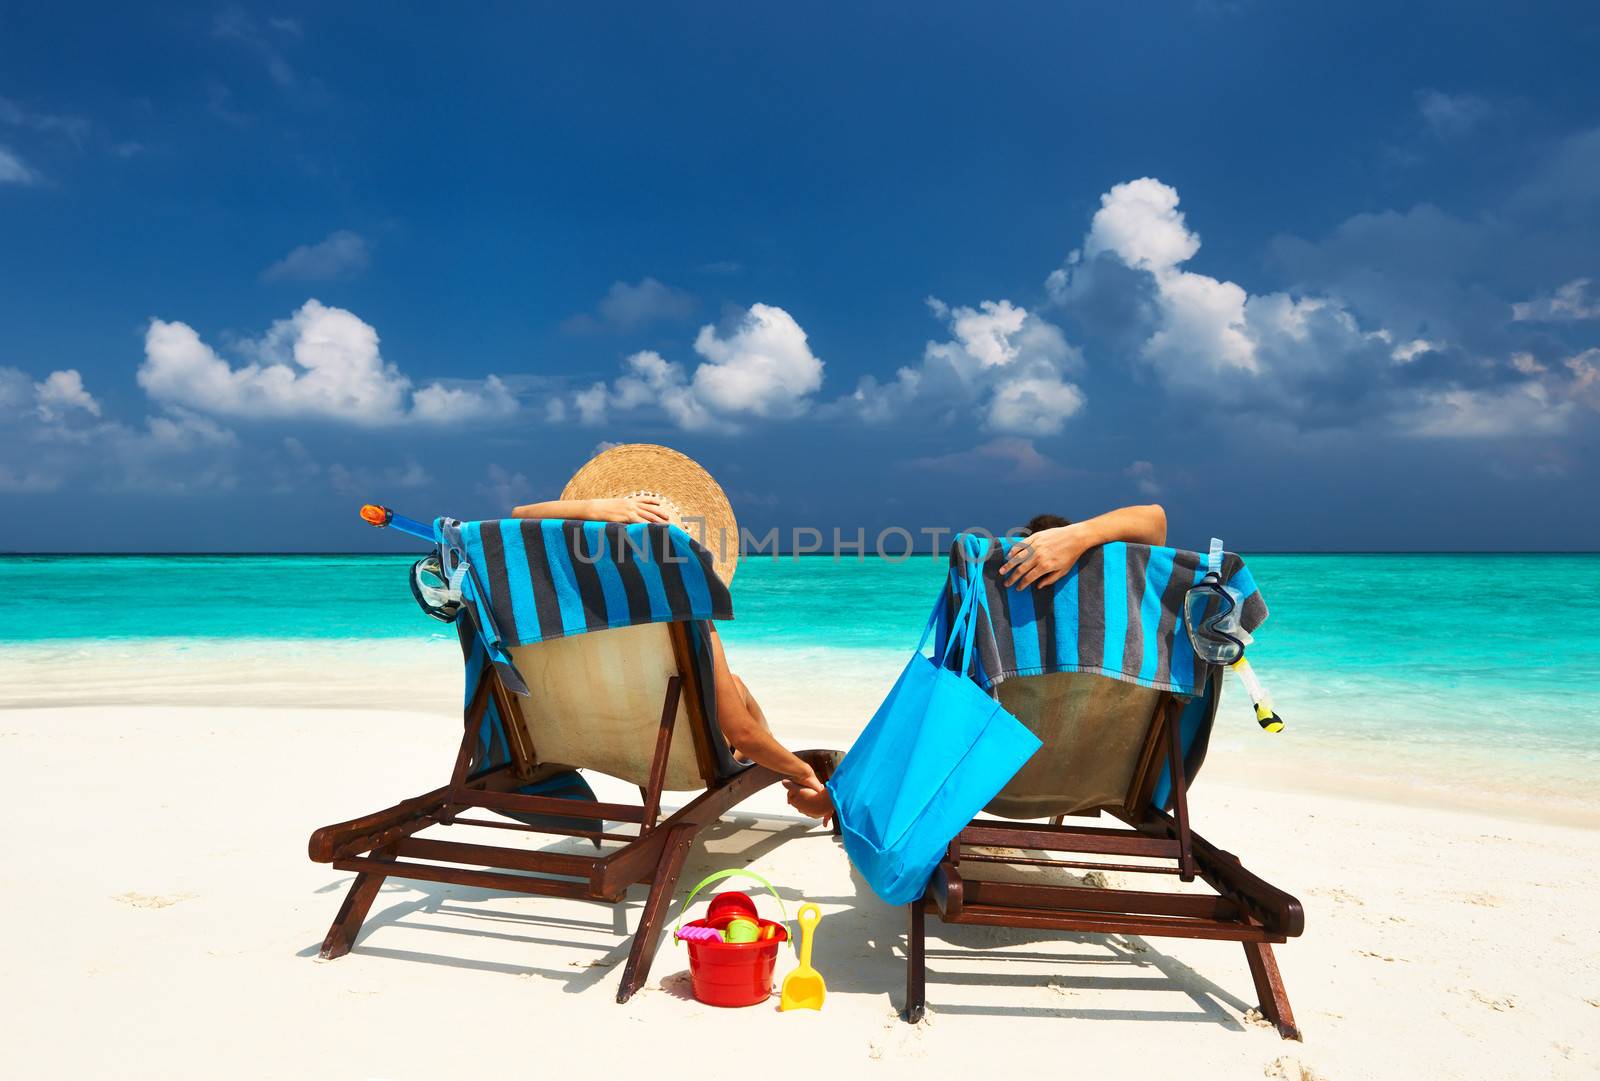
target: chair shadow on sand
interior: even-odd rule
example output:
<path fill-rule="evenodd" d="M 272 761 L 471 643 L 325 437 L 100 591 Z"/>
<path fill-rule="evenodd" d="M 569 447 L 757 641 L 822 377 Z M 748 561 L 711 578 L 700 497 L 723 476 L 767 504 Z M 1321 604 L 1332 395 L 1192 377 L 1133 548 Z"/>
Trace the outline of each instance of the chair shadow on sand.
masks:
<path fill-rule="evenodd" d="M 567 993 L 584 993 L 608 979 L 629 954 L 629 921 L 622 905 L 611 907 L 595 921 L 542 913 L 549 901 L 507 891 L 415 881 L 385 883 L 352 951 L 365 956 L 515 976 L 535 975 L 560 982 Z M 982 961 L 986 972 L 931 969 L 929 979 L 935 986 L 1050 987 L 1073 999 L 1108 990 L 1182 993 L 1195 1009 L 1109 1009 L 1063 1003 L 1058 1006 L 979 1005 L 940 1002 L 936 1012 L 948 1015 L 1036 1015 L 1076 1019 L 1151 1020 L 1215 1024 L 1236 1032 L 1249 1005 L 1139 936 L 1076 934 L 1018 928 L 941 925 L 938 938 L 953 948 L 927 950 L 930 963 Z M 791 914 L 802 900 L 820 904 L 829 915 L 814 945 L 815 966 L 826 975 L 830 992 L 882 996 L 901 1008 L 905 991 L 906 909 L 881 903 L 851 865 L 849 895 L 818 896 L 784 883 L 774 884 Z M 838 840 L 812 824 L 744 815 L 733 815 L 703 829 L 680 879 L 686 889 L 712 870 L 756 863 L 783 844 L 827 847 L 825 858 L 846 860 Z M 499 941 L 513 954 L 535 945 L 570 951 L 572 958 L 553 968 L 381 945 L 382 930 L 391 927 Z M 692 998 L 685 957 L 684 964 L 652 981 L 677 998 Z M 593 851 L 585 841 L 568 838 L 540 849 L 557 852 Z M 1038 942 L 1067 943 L 1071 952 L 1019 951 L 1017 947 Z M 338 893 L 349 887 L 349 877 L 339 877 L 318 888 L 317 893 Z M 647 887 L 635 886 L 628 907 L 638 910 Z M 315 942 L 296 952 L 298 957 L 317 957 L 321 943 Z M 1085 885 L 1079 876 L 1059 871 L 1073 885 Z M 411 917 L 447 915 L 453 923 Z M 729 846 L 742 835 L 748 839 L 738 849 Z"/>

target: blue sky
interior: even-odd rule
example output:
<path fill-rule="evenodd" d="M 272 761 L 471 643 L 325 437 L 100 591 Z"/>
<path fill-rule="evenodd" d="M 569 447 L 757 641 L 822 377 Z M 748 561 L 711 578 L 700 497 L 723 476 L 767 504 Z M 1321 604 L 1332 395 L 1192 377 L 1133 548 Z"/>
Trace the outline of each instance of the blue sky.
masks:
<path fill-rule="evenodd" d="M 514 502 L 551 495 L 602 442 L 664 441 L 697 457 L 722 480 L 746 526 L 1009 526 L 1043 509 L 1080 517 L 1120 502 L 1160 499 L 1182 544 L 1219 534 L 1240 549 L 1600 548 L 1600 82 L 1592 77 L 1600 17 L 1590 5 L 1313 5 L 1215 2 L 1159 5 L 835 5 L 512 6 L 409 17 L 388 4 L 0 12 L 0 550 L 368 549 L 382 545 L 353 515 L 360 501 L 380 500 L 416 516 L 494 517 Z"/>

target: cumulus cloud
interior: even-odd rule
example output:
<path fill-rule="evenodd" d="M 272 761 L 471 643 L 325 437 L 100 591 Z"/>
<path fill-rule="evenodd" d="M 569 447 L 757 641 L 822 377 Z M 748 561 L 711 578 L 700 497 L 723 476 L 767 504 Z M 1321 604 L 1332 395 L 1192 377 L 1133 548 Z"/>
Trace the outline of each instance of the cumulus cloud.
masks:
<path fill-rule="evenodd" d="M 565 321 L 562 328 L 573 334 L 607 329 L 615 331 L 630 331 L 655 322 L 685 320 L 692 316 L 698 304 L 691 294 L 664 284 L 653 277 L 646 277 L 635 284 L 619 281 L 613 283 L 604 297 L 598 302 L 594 313 L 581 313 Z"/>
<path fill-rule="evenodd" d="M 275 323 L 263 338 L 242 342 L 239 350 L 251 359 L 237 367 L 216 353 L 189 324 L 153 319 L 146 333 L 145 359 L 136 373 L 139 384 L 154 401 L 210 414 L 255 419 L 313 417 L 370 425 L 395 423 L 407 419 L 441 423 L 509 417 L 517 410 L 517 402 L 503 381 L 492 375 L 481 381 L 436 381 L 412 393 L 412 381 L 381 356 L 377 331 L 353 313 L 310 300 L 288 318 Z"/>
<path fill-rule="evenodd" d="M 1035 376 L 1024 376 L 1001 382 L 995 389 L 986 414 L 986 426 L 995 431 L 1052 434 L 1060 431 L 1066 419 L 1077 413 L 1084 405 L 1084 396 L 1076 386 L 1062 381 L 1051 372 Z"/>
<path fill-rule="evenodd" d="M 320 416 L 364 423 L 385 423 L 402 417 L 410 381 L 380 356 L 377 331 L 347 310 L 327 306 L 311 299 L 289 318 L 276 322 L 266 336 L 248 347 L 260 358 L 236 369 L 204 343 L 194 329 L 183 323 L 153 319 L 146 334 L 145 361 L 136 374 L 140 386 L 154 399 L 221 415 L 252 417 Z"/>
<path fill-rule="evenodd" d="M 807 408 L 809 396 L 821 387 L 824 363 L 811 352 L 806 334 L 784 309 L 757 302 L 724 337 L 713 324 L 701 328 L 693 347 L 706 360 L 695 371 L 693 383 L 697 396 L 715 410 L 730 414 L 751 414 L 762 417 L 796 416 Z"/>
<path fill-rule="evenodd" d="M 811 350 L 806 333 L 784 309 L 757 302 L 727 329 L 708 324 L 700 329 L 693 346 L 701 360 L 692 371 L 652 350 L 636 352 L 625 360 L 623 374 L 611 383 L 598 382 L 572 396 L 572 403 L 581 422 L 593 425 L 606 421 L 612 411 L 626 412 L 648 408 L 660 409 L 676 426 L 690 430 L 736 431 L 747 418 L 792 418 L 806 413 L 822 381 L 824 364 Z"/>
<path fill-rule="evenodd" d="M 1236 284 L 1180 269 L 1200 248 L 1200 236 L 1189 229 L 1175 189 L 1151 177 L 1119 184 L 1103 195 L 1081 249 L 1047 279 L 1046 288 L 1054 301 L 1069 306 L 1083 294 L 1088 294 L 1099 265 L 1111 259 L 1132 270 L 1148 272 L 1154 283 L 1154 325 L 1141 350 L 1145 358 L 1182 381 L 1203 380 L 1234 369 L 1253 373 L 1258 370 L 1257 346 L 1246 326 L 1247 292 Z M 1293 335 L 1303 333 L 1307 312 L 1281 299 L 1272 301 L 1270 317 L 1280 330 Z"/>
<path fill-rule="evenodd" d="M 1518 302 L 1513 305 L 1513 318 L 1518 321 L 1558 322 L 1600 319 L 1600 293 L 1593 292 L 1593 280 L 1579 277 L 1557 288 L 1552 295 L 1524 302 Z"/>
<path fill-rule="evenodd" d="M 318 243 L 296 247 L 285 256 L 262 271 L 261 279 L 268 282 L 329 280 L 353 275 L 367 268 L 370 261 L 370 249 L 367 241 L 359 234 L 345 229 L 334 232 Z"/>
<path fill-rule="evenodd" d="M 1122 325 L 1111 338 L 1131 343 L 1131 352 L 1160 383 L 1186 399 L 1256 411 L 1299 428 L 1360 425 L 1395 421 L 1401 430 L 1422 434 L 1492 434 L 1488 415 L 1499 409 L 1518 416 L 1545 408 L 1548 422 L 1528 429 L 1543 430 L 1568 422 L 1574 376 L 1543 367 L 1536 373 L 1523 361 L 1486 356 L 1436 334 L 1426 319 L 1400 317 L 1398 326 L 1364 323 L 1347 300 L 1334 294 L 1251 293 L 1239 284 L 1186 270 L 1184 264 L 1200 250 L 1200 237 L 1187 224 L 1175 189 L 1151 177 L 1116 185 L 1102 197 L 1083 243 L 1045 283 L 1052 300 L 1087 325 L 1103 325 L 1108 291 L 1133 291 L 1135 300 L 1110 307 Z"/>
<path fill-rule="evenodd" d="M 480 382 L 454 381 L 450 384 L 435 382 L 415 392 L 413 399 L 413 416 L 419 420 L 437 423 L 451 423 L 473 420 L 485 420 L 509 417 L 519 409 L 518 402 L 501 379 L 491 374 Z"/>
<path fill-rule="evenodd" d="M 1084 406 L 1084 394 L 1067 376 L 1082 368 L 1082 359 L 1058 327 L 1008 300 L 980 302 L 977 307 L 951 306 L 936 298 L 928 298 L 929 310 L 949 327 L 950 339 L 926 342 L 920 365 L 900 368 L 891 382 L 865 376 L 852 393 L 829 408 L 876 424 L 914 414 L 945 422 L 975 416 L 990 431 L 1025 436 L 1055 435 Z"/>
<path fill-rule="evenodd" d="M 37 382 L 16 368 L 0 368 L 0 492 L 45 492 L 70 486 L 135 488 L 141 490 L 188 490 L 232 485 L 233 475 L 229 453 L 237 441 L 232 432 L 203 417 L 178 408 L 145 418 L 142 427 L 101 419 L 101 406 L 84 386 L 80 373 L 73 369 L 54 371 Z"/>
<path fill-rule="evenodd" d="M 75 369 L 53 371 L 42 381 L 35 385 L 37 412 L 41 419 L 48 422 L 74 410 L 80 410 L 94 417 L 101 416 L 101 406 L 84 388 L 81 374 Z"/>
<path fill-rule="evenodd" d="M 1498 438 L 1513 435 L 1529 436 L 1558 434 L 1565 430 L 1575 405 L 1571 400 L 1557 400 L 1543 383 L 1528 382 L 1505 387 L 1488 389 L 1453 388 L 1420 392 L 1415 409 L 1401 418 L 1404 428 L 1419 436 L 1446 438 Z"/>

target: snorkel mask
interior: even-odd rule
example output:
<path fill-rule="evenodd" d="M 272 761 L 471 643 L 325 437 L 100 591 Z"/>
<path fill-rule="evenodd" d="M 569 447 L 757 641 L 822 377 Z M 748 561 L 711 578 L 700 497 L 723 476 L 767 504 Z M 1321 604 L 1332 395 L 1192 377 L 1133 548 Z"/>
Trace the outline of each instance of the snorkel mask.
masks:
<path fill-rule="evenodd" d="M 1223 541 L 1213 537 L 1209 549 L 1206 574 L 1184 595 L 1183 618 L 1188 637 L 1196 655 L 1202 662 L 1227 666 L 1238 675 L 1251 699 L 1258 723 L 1263 730 L 1274 733 L 1283 730 L 1284 723 L 1245 657 L 1246 647 L 1254 640 L 1242 623 L 1242 604 L 1239 595 L 1225 586 L 1222 571 Z"/>
<path fill-rule="evenodd" d="M 413 565 L 410 581 L 411 589 L 418 604 L 429 616 L 444 622 L 451 622 L 455 619 L 462 603 L 461 580 L 465 572 L 465 564 L 459 565 L 454 575 L 446 575 L 436 554 L 423 557 Z"/>
<path fill-rule="evenodd" d="M 1251 637 L 1243 628 L 1241 621 L 1242 607 L 1236 594 L 1224 585 L 1221 568 L 1223 552 L 1221 539 L 1213 538 L 1208 556 L 1207 572 L 1199 582 L 1187 591 L 1183 604 L 1183 616 L 1186 630 L 1196 655 L 1207 663 L 1231 665 L 1242 657 Z"/>

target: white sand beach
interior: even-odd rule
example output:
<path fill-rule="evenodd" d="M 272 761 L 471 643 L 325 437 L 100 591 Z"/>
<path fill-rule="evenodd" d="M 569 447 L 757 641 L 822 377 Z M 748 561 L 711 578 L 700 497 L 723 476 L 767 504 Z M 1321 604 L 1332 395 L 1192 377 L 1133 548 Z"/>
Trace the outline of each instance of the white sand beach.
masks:
<path fill-rule="evenodd" d="M 885 907 L 859 882 L 832 836 L 795 819 L 771 791 L 704 836 L 681 880 L 685 888 L 716 867 L 750 865 L 774 881 L 790 903 L 810 898 L 824 910 L 815 957 L 831 991 L 822 1014 L 780 1014 L 772 1004 L 725 1012 L 691 1001 L 683 949 L 665 941 L 645 989 L 621 1007 L 612 1000 L 638 904 L 618 908 L 425 883 L 387 883 L 352 954 L 322 963 L 317 949 L 351 877 L 305 858 L 311 830 L 421 792 L 445 780 L 456 739 L 450 701 L 438 692 L 409 711 L 274 706 L 174 705 L 18 706 L 0 712 L 0 780 L 13 799 L 2 874 L 10 934 L 0 984 L 8 1076 L 155 1078 L 276 1077 L 421 1079 L 582 1070 L 633 1076 L 894 1077 L 956 1071 L 1118 1077 L 1430 1078 L 1593 1077 L 1600 1068 L 1600 910 L 1592 893 L 1600 832 L 1567 824 L 1331 796 L 1332 776 L 1313 795 L 1217 766 L 1193 790 L 1196 828 L 1306 903 L 1307 933 L 1277 951 L 1305 1042 L 1285 1042 L 1254 1017 L 1251 981 L 1236 945 L 930 926 L 929 1020 L 913 1028 L 896 1016 L 903 993 L 903 910 Z M 830 738 L 806 725 L 785 733 L 804 746 Z"/>

